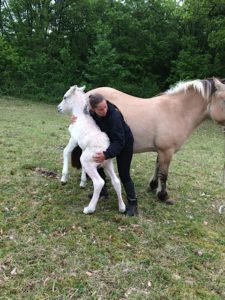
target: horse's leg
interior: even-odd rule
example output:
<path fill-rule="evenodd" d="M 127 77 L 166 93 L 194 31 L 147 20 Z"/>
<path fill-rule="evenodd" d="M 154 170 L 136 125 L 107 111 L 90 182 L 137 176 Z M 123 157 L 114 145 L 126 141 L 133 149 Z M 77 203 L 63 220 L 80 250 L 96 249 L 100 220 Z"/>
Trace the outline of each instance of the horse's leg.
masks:
<path fill-rule="evenodd" d="M 62 173 L 61 182 L 64 186 L 67 183 L 68 179 L 68 174 L 69 162 L 69 158 L 73 149 L 75 148 L 77 144 L 76 140 L 75 140 L 71 137 L 68 144 L 67 145 L 64 149 L 63 154 L 63 168 Z"/>
<path fill-rule="evenodd" d="M 121 212 L 125 212 L 126 208 L 126 206 L 124 202 L 123 201 L 121 191 L 121 184 L 119 179 L 116 175 L 115 170 L 114 172 L 113 162 L 114 161 L 110 160 L 105 164 L 104 168 L 108 176 L 110 177 L 111 181 L 112 184 L 116 192 L 118 199 L 119 211 Z"/>
<path fill-rule="evenodd" d="M 103 186 L 104 186 L 104 181 L 99 174 L 97 170 L 96 164 L 94 164 L 89 161 L 85 161 L 84 155 L 83 157 L 84 152 L 82 153 L 81 160 L 82 168 L 84 168 L 84 170 L 88 175 L 91 179 L 93 183 L 94 191 L 90 202 L 88 206 L 84 208 L 83 212 L 86 214 L 89 214 L 94 212 L 96 208 L 97 203 L 99 199 L 99 196 Z"/>
<path fill-rule="evenodd" d="M 81 176 L 80 187 L 83 188 L 86 186 L 87 180 L 86 172 L 85 172 L 84 168 L 82 168 L 82 172 Z"/>
<path fill-rule="evenodd" d="M 158 185 L 158 180 L 159 164 L 159 159 L 157 154 L 157 158 L 156 160 L 154 173 L 151 178 L 149 182 L 149 188 L 151 191 L 155 191 L 157 189 Z"/>
<path fill-rule="evenodd" d="M 156 194 L 159 199 L 160 200 L 165 202 L 168 204 L 174 204 L 174 201 L 170 199 L 166 189 L 166 181 L 167 181 L 169 165 L 173 154 L 175 152 L 172 150 L 169 150 L 165 151 L 159 151 L 158 154 L 159 169 L 158 170 L 158 187 L 156 193 Z"/>

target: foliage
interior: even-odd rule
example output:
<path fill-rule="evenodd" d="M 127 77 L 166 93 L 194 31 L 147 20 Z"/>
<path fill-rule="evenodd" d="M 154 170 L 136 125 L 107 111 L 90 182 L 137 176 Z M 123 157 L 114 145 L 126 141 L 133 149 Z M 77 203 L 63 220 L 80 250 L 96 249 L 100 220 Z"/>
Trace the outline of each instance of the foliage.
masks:
<path fill-rule="evenodd" d="M 117 81 L 119 83 L 122 78 L 122 66 L 117 63 L 117 54 L 115 48 L 112 48 L 109 38 L 109 34 L 110 32 L 108 27 L 104 27 L 104 25 L 101 21 L 96 24 L 96 33 L 97 31 L 96 41 L 93 47 L 94 49 L 89 51 L 89 55 L 85 74 L 84 72 L 84 76 L 87 81 L 91 83 L 91 88 L 102 86 L 115 86 Z"/>
<path fill-rule="evenodd" d="M 33 98 L 37 100 L 54 101 L 62 95 L 70 84 L 86 84 L 88 88 L 103 85 L 111 86 L 132 94 L 145 97 L 149 97 L 168 88 L 169 84 L 181 79 L 199 78 L 216 76 L 224 78 L 224 61 L 223 56 L 225 41 L 225 17 L 224 0 L 187 0 L 183 1 L 169 0 L 127 0 L 123 1 L 109 0 L 67 0 L 63 1 L 39 0 L 12 0 L 8 1 L 0 1 L 0 51 L 1 71 L 0 92 L 7 94 Z"/>
<path fill-rule="evenodd" d="M 199 48 L 196 39 L 193 37 L 189 36 L 182 39 L 182 45 L 184 45 L 177 58 L 175 61 L 172 61 L 171 74 L 167 81 L 171 82 L 175 82 L 181 80 L 185 80 L 196 78 L 206 78 L 211 76 L 212 69 L 211 56 L 209 53 L 205 53 Z M 210 68 L 211 65 L 211 70 Z"/>
<path fill-rule="evenodd" d="M 16 73 L 18 65 L 18 56 L 16 52 L 10 45 L 10 44 L 5 41 L 4 38 L 0 37 L 0 70 L 1 74 L 0 81 L 0 91 L 4 93 L 8 91 L 8 89 L 15 89 L 12 85 L 12 83 L 15 78 L 14 74 Z"/>

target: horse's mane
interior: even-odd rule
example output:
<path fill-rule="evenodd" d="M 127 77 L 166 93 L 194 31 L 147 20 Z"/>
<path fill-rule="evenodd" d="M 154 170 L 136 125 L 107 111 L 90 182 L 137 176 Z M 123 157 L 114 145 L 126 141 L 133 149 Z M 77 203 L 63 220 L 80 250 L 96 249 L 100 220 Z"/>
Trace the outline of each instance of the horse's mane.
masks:
<path fill-rule="evenodd" d="M 186 92 L 191 89 L 193 89 L 197 92 L 207 101 L 209 100 L 211 95 L 216 91 L 215 84 L 213 78 L 208 78 L 210 79 L 206 79 L 202 80 L 198 79 L 190 81 L 181 81 L 179 82 L 164 93 L 169 94 L 174 94 L 180 92 Z M 220 80 L 223 84 L 224 79 Z"/>

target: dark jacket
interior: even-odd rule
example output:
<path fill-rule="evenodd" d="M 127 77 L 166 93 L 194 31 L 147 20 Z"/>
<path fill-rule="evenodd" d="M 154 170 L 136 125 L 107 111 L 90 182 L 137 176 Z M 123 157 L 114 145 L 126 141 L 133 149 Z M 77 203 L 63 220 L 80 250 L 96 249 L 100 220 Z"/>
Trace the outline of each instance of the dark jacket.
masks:
<path fill-rule="evenodd" d="M 110 145 L 104 153 L 106 159 L 116 157 L 122 150 L 129 151 L 133 150 L 133 141 L 134 143 L 133 135 L 129 127 L 126 123 L 121 113 L 116 106 L 111 103 L 107 101 L 108 109 L 107 113 L 105 117 L 99 117 L 95 112 L 89 112 L 101 130 L 107 134 L 110 140 Z"/>

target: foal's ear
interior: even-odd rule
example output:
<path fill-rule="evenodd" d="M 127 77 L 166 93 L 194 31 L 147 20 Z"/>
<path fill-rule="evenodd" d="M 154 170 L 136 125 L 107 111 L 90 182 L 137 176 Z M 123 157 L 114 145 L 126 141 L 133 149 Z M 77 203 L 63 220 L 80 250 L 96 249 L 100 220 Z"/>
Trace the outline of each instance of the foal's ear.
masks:
<path fill-rule="evenodd" d="M 75 93 L 77 88 L 77 86 L 75 85 L 73 86 L 71 86 L 70 90 L 71 88 L 71 93 L 70 91 L 71 95 Z"/>
<path fill-rule="evenodd" d="M 85 85 L 81 87 L 80 88 L 80 89 L 83 93 L 86 87 Z"/>
<path fill-rule="evenodd" d="M 225 84 L 224 84 L 216 78 L 213 78 L 216 89 L 217 90 L 221 91 L 225 91 Z"/>

